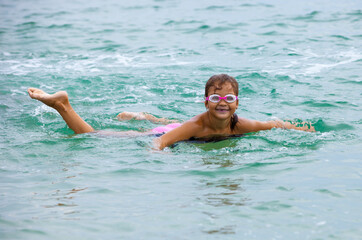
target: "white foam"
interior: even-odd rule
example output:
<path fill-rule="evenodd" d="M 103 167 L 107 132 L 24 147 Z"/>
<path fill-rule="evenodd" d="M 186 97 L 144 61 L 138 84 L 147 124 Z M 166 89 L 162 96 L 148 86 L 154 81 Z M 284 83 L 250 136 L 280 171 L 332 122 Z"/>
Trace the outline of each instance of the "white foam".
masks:
<path fill-rule="evenodd" d="M 58 112 L 54 109 L 48 106 L 43 104 L 44 105 L 41 105 L 35 108 L 34 113 L 33 117 L 34 116 L 38 116 L 43 114 L 41 113 L 47 112 L 51 112 L 56 113 Z"/>
<path fill-rule="evenodd" d="M 99 102 L 103 101 L 108 100 L 108 99 L 104 97 L 100 98 L 90 97 L 86 97 L 79 100 L 82 102 L 93 102 L 91 103 Z"/>
<path fill-rule="evenodd" d="M 11 92 L 11 96 L 22 95 L 27 95 L 26 91 L 22 91 L 18 89 L 12 89 Z"/>
<path fill-rule="evenodd" d="M 324 221 L 319 221 L 321 222 L 316 223 L 316 226 L 322 226 L 326 224 L 328 222 Z"/>
<path fill-rule="evenodd" d="M 351 51 L 347 51 L 349 52 L 341 52 L 340 54 L 332 55 L 333 58 L 349 58 L 338 62 L 330 64 L 323 64 L 317 63 L 310 67 L 305 70 L 305 73 L 308 74 L 312 74 L 320 72 L 326 69 L 332 68 L 337 66 L 346 64 L 351 63 L 362 58 L 362 55 L 358 53 Z"/>
<path fill-rule="evenodd" d="M 288 48 L 292 51 L 302 56 L 292 60 L 289 59 L 286 61 L 284 66 L 270 66 L 269 65 L 269 69 L 263 69 L 263 72 L 275 74 L 287 75 L 295 79 L 297 75 L 309 75 L 319 73 L 326 70 L 334 68 L 341 65 L 349 64 L 358 60 L 362 59 L 362 54 L 359 50 L 353 49 L 347 51 L 337 52 L 332 52 L 334 53 L 327 52 L 323 54 L 318 52 L 318 54 L 313 52 L 310 49 L 302 50 Z"/>
<path fill-rule="evenodd" d="M 90 72 L 101 72 L 101 70 L 96 68 L 92 68 L 91 70 L 90 68 Z"/>
<path fill-rule="evenodd" d="M 175 53 L 167 53 L 154 56 L 156 59 L 151 56 L 146 58 L 143 56 L 130 56 L 117 53 L 111 53 L 109 54 L 93 55 L 86 54 L 80 56 L 81 57 L 86 57 L 86 59 L 74 59 L 70 56 L 64 55 L 59 59 L 53 59 L 52 63 L 49 63 L 49 60 L 42 58 L 34 58 L 21 61 L 13 60 L 8 60 L 0 61 L 0 72 L 5 74 L 24 75 L 46 69 L 48 73 L 55 72 L 57 73 L 67 71 L 73 71 L 82 73 L 87 72 L 95 73 L 102 72 L 104 68 L 127 67 L 139 68 L 150 67 L 177 66 L 181 66 L 194 64 L 194 62 L 183 61 L 179 61 Z M 159 60 L 158 58 L 164 56 L 171 56 L 171 58 Z M 79 57 L 79 56 L 73 56 L 74 57 Z"/>

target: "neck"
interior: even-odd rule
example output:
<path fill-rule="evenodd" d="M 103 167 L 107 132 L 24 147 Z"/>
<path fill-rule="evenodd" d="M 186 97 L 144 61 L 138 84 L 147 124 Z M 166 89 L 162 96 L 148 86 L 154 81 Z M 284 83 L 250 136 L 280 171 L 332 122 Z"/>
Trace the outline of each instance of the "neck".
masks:
<path fill-rule="evenodd" d="M 223 120 L 222 119 L 218 119 L 212 116 L 211 116 L 209 112 L 207 112 L 207 117 L 209 121 L 210 125 L 210 129 L 211 128 L 217 131 L 221 130 L 230 129 L 231 119 L 231 118 Z"/>

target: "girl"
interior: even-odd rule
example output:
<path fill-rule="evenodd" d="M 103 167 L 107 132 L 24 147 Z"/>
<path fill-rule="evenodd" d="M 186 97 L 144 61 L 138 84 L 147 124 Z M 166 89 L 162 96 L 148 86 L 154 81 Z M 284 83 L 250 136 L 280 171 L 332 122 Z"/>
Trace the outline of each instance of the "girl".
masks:
<path fill-rule="evenodd" d="M 284 122 L 279 120 L 265 122 L 247 119 L 238 117 L 235 112 L 238 107 L 238 82 L 232 77 L 225 74 L 213 75 L 206 84 L 205 89 L 205 106 L 207 111 L 196 116 L 182 124 L 178 123 L 172 123 L 163 127 L 159 127 L 143 133 L 134 131 L 121 132 L 119 133 L 101 132 L 102 134 L 111 135 L 130 136 L 155 134 L 157 137 L 154 141 L 155 148 L 161 150 L 168 146 L 180 141 L 192 139 L 207 140 L 216 139 L 220 139 L 231 136 L 240 135 L 251 132 L 255 132 L 263 130 L 269 130 L 273 128 L 293 129 L 307 131 L 314 131 L 313 127 L 308 128 L 308 126 L 298 127 L 288 122 Z M 88 124 L 74 111 L 69 102 L 68 95 L 64 90 L 51 95 L 48 94 L 39 89 L 29 87 L 28 92 L 31 98 L 36 99 L 53 108 L 58 111 L 70 128 L 77 134 L 81 133 L 94 132 L 94 129 Z M 123 112 L 116 117 L 121 120 L 137 119 L 138 120 L 148 120 L 161 123 L 169 123 L 173 121 L 162 118 L 157 118 L 149 114 L 139 113 Z"/>

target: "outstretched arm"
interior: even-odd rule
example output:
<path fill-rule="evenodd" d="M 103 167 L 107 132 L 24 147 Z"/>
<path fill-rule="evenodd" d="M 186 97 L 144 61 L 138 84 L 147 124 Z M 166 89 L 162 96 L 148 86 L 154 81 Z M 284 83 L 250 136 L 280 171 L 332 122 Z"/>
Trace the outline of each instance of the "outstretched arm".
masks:
<path fill-rule="evenodd" d="M 29 88 L 28 91 L 30 97 L 34 99 L 38 100 L 42 102 L 48 106 L 53 108 L 58 111 L 58 112 L 62 117 L 67 124 L 69 128 L 70 128 L 77 134 L 91 132 L 95 130 L 87 123 L 76 113 L 72 107 L 69 102 L 68 95 L 65 91 L 60 91 L 56 93 L 51 95 L 39 89 L 33 88 Z"/>
<path fill-rule="evenodd" d="M 261 121 L 251 120 L 240 118 L 238 124 L 237 123 L 238 129 L 241 133 L 255 132 L 265 130 L 269 130 L 273 128 L 292 129 L 304 131 L 313 132 L 315 131 L 314 127 L 309 124 L 305 123 L 304 122 L 303 126 L 298 126 L 289 122 L 285 122 L 280 120 L 270 121 Z"/>

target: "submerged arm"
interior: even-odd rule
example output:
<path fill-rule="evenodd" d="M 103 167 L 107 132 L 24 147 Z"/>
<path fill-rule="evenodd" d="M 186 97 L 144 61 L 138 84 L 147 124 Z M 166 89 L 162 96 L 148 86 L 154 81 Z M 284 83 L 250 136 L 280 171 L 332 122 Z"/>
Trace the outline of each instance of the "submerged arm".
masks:
<path fill-rule="evenodd" d="M 301 130 L 299 131 L 315 132 L 315 128 L 313 127 L 311 123 L 306 122 L 300 123 L 303 125 L 301 126 L 297 126 L 300 125 L 296 123 L 294 124 L 292 123 L 279 120 L 276 120 L 276 128 L 290 129 Z"/>

